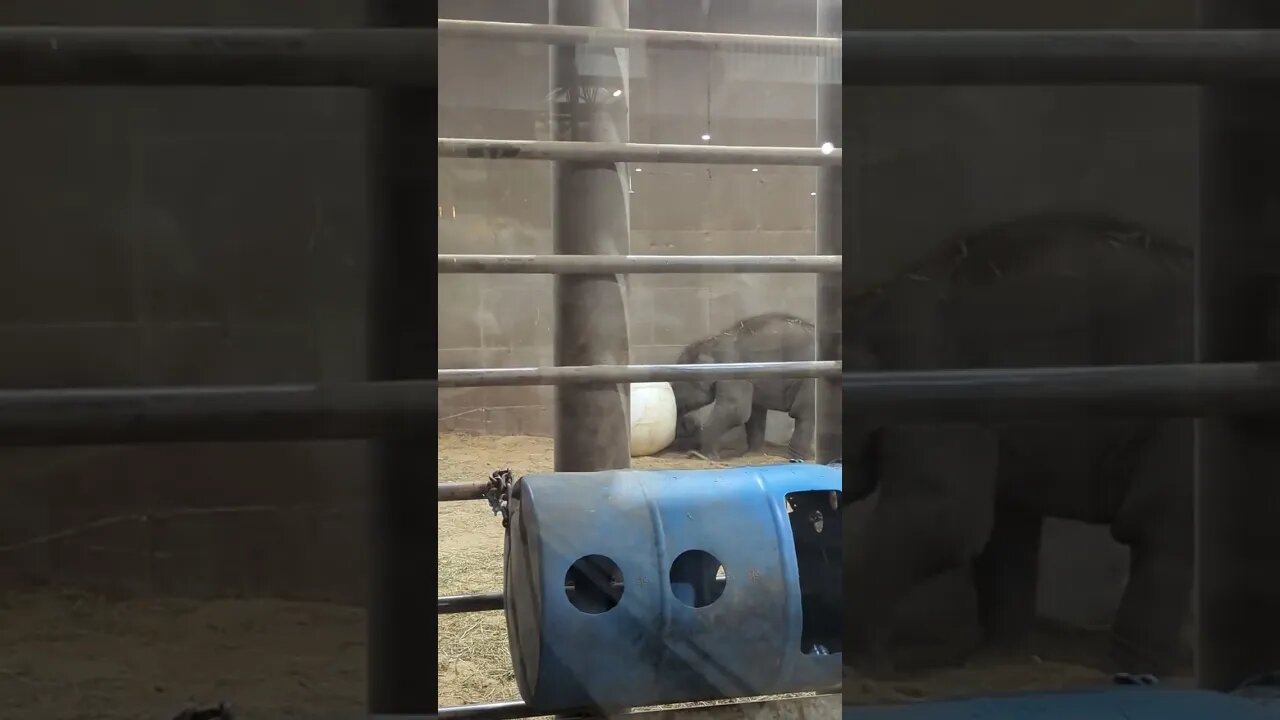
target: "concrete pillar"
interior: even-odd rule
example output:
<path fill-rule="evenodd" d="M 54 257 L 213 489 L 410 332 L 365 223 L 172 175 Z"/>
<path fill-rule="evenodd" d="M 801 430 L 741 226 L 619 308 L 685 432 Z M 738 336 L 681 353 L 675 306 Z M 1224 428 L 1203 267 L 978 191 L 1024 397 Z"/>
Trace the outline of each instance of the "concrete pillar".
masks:
<path fill-rule="evenodd" d="M 557 46 L 551 48 L 551 108 L 554 139 L 572 141 L 629 142 L 628 50 L 605 47 Z M 561 162 L 554 162 L 552 231 L 556 253 L 568 255 L 629 255 L 629 200 L 623 162 Z M 556 320 L 554 350 L 556 365 L 630 364 L 625 275 L 558 275 L 555 286 Z M 589 471 L 629 467 L 629 384 L 560 385 L 556 394 L 555 470 L 560 471 Z M 620 29 L 628 27 L 628 0 L 550 0 L 550 23 Z"/>
<path fill-rule="evenodd" d="M 1197 349 L 1201 362 L 1280 360 L 1276 331 L 1280 298 L 1280 133 L 1280 86 L 1271 83 L 1205 87 L 1201 115 L 1201 234 L 1197 257 Z M 1280 422 L 1272 418 L 1217 417 L 1201 419 L 1197 428 L 1197 600 L 1198 620 L 1197 677 L 1203 687 L 1227 691 L 1252 674 L 1280 668 L 1280 578 L 1275 557 L 1280 544 Z M 1261 0 L 1202 0 L 1201 19 L 1206 28 L 1280 28 L 1280 6 Z"/>
<path fill-rule="evenodd" d="M 823 167 L 818 170 L 815 225 L 816 233 L 816 255 L 842 255 L 842 221 L 843 189 L 842 167 Z M 817 360 L 839 360 L 842 356 L 842 278 L 840 274 L 825 273 L 817 277 L 816 312 Z M 840 57 L 818 57 L 816 132 L 818 144 L 829 142 L 836 146 L 841 144 L 843 98 L 840 71 Z M 839 379 L 822 379 L 817 382 L 817 407 L 816 458 L 819 462 L 828 462 L 842 457 L 842 420 L 841 383 Z M 838 0 L 817 0 L 817 36 L 840 36 L 843 4 Z"/>

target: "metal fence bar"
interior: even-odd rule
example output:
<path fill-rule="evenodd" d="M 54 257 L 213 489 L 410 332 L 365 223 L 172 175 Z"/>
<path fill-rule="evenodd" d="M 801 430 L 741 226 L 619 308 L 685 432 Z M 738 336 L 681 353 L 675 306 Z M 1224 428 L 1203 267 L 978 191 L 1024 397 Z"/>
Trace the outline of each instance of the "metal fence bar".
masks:
<path fill-rule="evenodd" d="M 483 499 L 491 484 L 486 481 L 444 483 L 438 485 L 438 502 L 445 502 Z"/>
<path fill-rule="evenodd" d="M 395 382 L 431 376 L 438 362 L 435 347 L 437 316 L 427 243 L 421 241 L 437 228 L 437 219 L 424 199 L 435 193 L 435 182 L 423 170 L 433 162 L 429 139 L 436 134 L 427 130 L 440 112 L 436 93 L 421 87 L 397 87 L 367 94 L 365 152 L 369 241 L 364 266 L 368 290 L 365 312 L 366 370 L 371 380 Z M 435 643 L 438 625 L 421 611 L 438 593 L 431 571 L 422 566 L 437 542 L 427 480 L 436 473 L 438 428 L 400 437 L 380 436 L 368 444 L 367 516 L 368 542 L 368 591 L 366 601 L 366 705 L 371 714 L 413 714 L 431 712 L 438 708 L 438 688 L 421 670 L 423 647 Z M 430 29 L 436 19 L 434 4 L 396 0 L 363 0 L 365 21 L 371 25 Z"/>
<path fill-rule="evenodd" d="M 591 366 L 472 369 L 442 369 L 438 371 L 439 387 L 470 387 L 538 385 L 604 384 L 672 381 L 700 381 L 778 377 L 839 377 L 841 366 L 839 362 L 777 362 L 773 363 L 739 363 L 688 365 L 595 365 Z"/>
<path fill-rule="evenodd" d="M 571 45 L 586 44 L 607 47 L 622 47 L 636 49 L 653 48 L 723 52 L 744 52 L 839 57 L 840 39 L 797 36 L 785 36 L 640 29 L 618 29 L 570 25 L 513 23 L 440 19 L 438 27 L 442 36 L 470 39 L 536 42 L 557 45 Z"/>
<path fill-rule="evenodd" d="M 1280 30 L 1020 31 L 856 31 L 843 33 L 842 39 L 744 35 L 441 21 L 441 31 L 449 34 L 527 39 L 561 44 L 588 41 L 598 45 L 632 47 L 652 46 L 842 56 L 844 83 L 868 85 L 969 84 L 1083 84 L 1106 83 L 1175 84 L 1259 81 L 1280 79 Z M 437 32 L 429 28 L 399 29 L 0 27 L 0 85 L 142 85 L 435 87 Z"/>
<path fill-rule="evenodd" d="M 302 385 L 24 390 L 0 390 L 0 446 L 23 446 L 212 441 L 262 441 L 315 439 L 348 439 L 430 433 L 437 424 L 437 384 L 433 380 L 321 385 Z"/>
<path fill-rule="evenodd" d="M 841 266 L 844 238 L 842 222 L 843 200 L 842 168 L 824 167 L 817 171 L 815 214 L 815 254 L 833 254 L 837 265 Z M 842 277 L 837 274 L 817 276 L 815 318 L 816 358 L 826 360 L 842 360 L 842 312 L 843 306 Z M 815 454 L 818 462 L 828 462 L 842 456 L 842 409 L 839 379 L 827 378 L 814 383 L 816 418 Z M 817 70 L 818 83 L 816 88 L 815 133 L 817 141 L 837 143 L 842 135 L 843 88 L 835 77 L 824 76 L 825 62 L 819 60 Z M 816 35 L 839 37 L 842 21 L 842 0 L 816 0 Z"/>
<path fill-rule="evenodd" d="M 488 593 L 484 594 L 478 594 L 438 597 L 438 614 L 453 614 L 502 610 L 505 606 L 503 593 Z M 716 578 L 715 582 L 723 588 L 727 581 L 722 578 Z M 566 586 L 564 590 L 568 593 L 575 592 L 574 586 Z M 613 587 L 621 587 L 621 584 L 615 582 Z"/>
<path fill-rule="evenodd" d="M 162 442 L 345 439 L 433 432 L 439 387 L 638 382 L 774 377 L 835 377 L 841 374 L 841 362 L 812 362 L 439 370 L 439 380 L 404 381 L 319 385 L 23 390 L 0 390 L 0 446 L 103 444 Z M 1280 410 L 1280 362 L 852 373 L 842 374 L 842 399 L 849 411 L 890 417 L 953 418 L 1121 415 L 1183 416 L 1266 413 Z"/>
<path fill-rule="evenodd" d="M 639 49 L 650 47 L 841 57 L 845 84 L 907 85 L 928 84 L 1079 84 L 1102 83 L 1182 84 L 1274 79 L 1280 78 L 1280 32 L 1243 30 L 937 31 L 844 31 L 841 38 L 797 37 L 649 30 L 603 30 L 585 27 L 441 20 L 440 32 L 448 36 L 568 44 L 582 43 Z"/>
<path fill-rule="evenodd" d="M 1232 30 L 954 31 L 910 31 L 844 31 L 842 50 L 843 83 L 850 85 L 956 85 L 1072 84 L 1188 84 L 1274 80 L 1280 78 L 1280 31 Z"/>
<path fill-rule="evenodd" d="M 126 27 L 0 27 L 0 85 L 149 85 L 264 86 L 344 86 L 361 87 L 402 86 L 435 87 L 437 83 L 437 32 L 429 28 L 369 28 L 345 29 Z"/>
<path fill-rule="evenodd" d="M 617 162 L 597 162 L 588 157 L 560 157 L 551 167 L 551 231 L 554 253 L 565 255 L 625 256 L 630 254 L 630 203 L 625 168 Z M 625 87 L 629 73 L 629 54 L 608 49 L 561 44 L 550 48 L 548 108 L 552 138 L 566 148 L 625 147 L 630 141 L 630 93 L 624 93 L 617 102 L 582 102 L 593 89 L 620 77 Z M 558 274 L 553 280 L 553 352 L 556 365 L 579 366 L 630 364 L 630 353 L 625 278 L 618 275 L 575 276 Z M 557 387 L 554 397 L 554 469 L 560 472 L 629 468 L 629 386 L 624 384 L 575 384 Z M 575 2 L 548 1 L 549 21 L 604 31 L 625 31 L 630 23 L 628 0 L 579 0 Z"/>
<path fill-rule="evenodd" d="M 500 610 L 504 609 L 504 597 L 502 593 L 480 594 L 438 597 L 438 614 L 451 614 Z"/>
<path fill-rule="evenodd" d="M 823 688 L 821 694 L 770 700 L 765 700 L 653 710 L 634 710 L 624 715 L 650 720 L 776 720 L 780 718 L 799 718 L 809 720 L 837 720 L 840 716 L 841 708 L 838 688 Z M 544 711 L 534 710 L 519 700 L 439 708 L 439 720 L 513 720 L 544 715 Z M 596 710 L 585 709 L 575 712 L 556 713 L 557 718 L 600 718 L 607 717 Z"/>
<path fill-rule="evenodd" d="M 444 274 L 472 273 L 519 274 L 716 273 L 841 273 L 842 261 L 840 255 L 752 256 L 635 256 L 561 255 L 458 255 L 439 255 L 438 272 Z"/>
<path fill-rule="evenodd" d="M 519 700 L 511 701 L 471 704 L 459 706 L 439 708 L 438 714 L 439 720 L 514 720 L 520 718 L 536 717 L 547 713 L 535 711 Z M 556 713 L 557 717 L 573 717 L 574 713 Z M 593 716 L 589 711 L 583 711 L 579 716 L 584 718 Z"/>
<path fill-rule="evenodd" d="M 1199 236 L 1195 252 L 1195 334 L 1199 357 L 1209 361 L 1245 358 L 1276 358 L 1280 353 L 1280 338 L 1276 332 L 1280 294 L 1280 248 L 1273 241 L 1280 229 L 1272 198 L 1279 179 L 1280 147 L 1275 130 L 1280 122 L 1280 102 L 1274 85 L 1233 82 L 1203 89 L 1199 101 Z M 1280 486 L 1274 481 L 1280 473 L 1280 456 L 1276 452 L 1280 423 L 1241 422 L 1241 418 L 1228 415 L 1199 420 L 1195 434 L 1195 530 L 1195 674 L 1198 687 L 1230 692 L 1265 668 L 1280 667 L 1280 576 L 1258 569 L 1272 567 L 1280 537 Z M 1200 23 L 1218 27 L 1280 28 L 1280 6 L 1248 0 L 1198 2 Z"/>
<path fill-rule="evenodd" d="M 842 398 L 846 412 L 895 419 L 966 419 L 1153 416 L 1160 417 L 1191 417 L 1226 413 L 1260 414 L 1280 412 L 1280 362 L 1200 364 L 946 371 L 845 373 L 842 384 Z"/>
<path fill-rule="evenodd" d="M 785 718 L 791 720 L 839 720 L 842 716 L 842 710 L 839 684 L 824 694 L 723 704 L 651 710 L 636 710 L 627 715 L 638 720 L 781 720 Z"/>
<path fill-rule="evenodd" d="M 533 160 L 549 160 L 593 162 L 666 163 L 740 165 L 826 166 L 839 166 L 843 162 L 840 149 L 790 147 L 657 144 L 621 142 L 593 142 L 550 140 L 512 140 L 453 138 L 439 138 L 438 151 L 440 157 L 480 159 Z"/>

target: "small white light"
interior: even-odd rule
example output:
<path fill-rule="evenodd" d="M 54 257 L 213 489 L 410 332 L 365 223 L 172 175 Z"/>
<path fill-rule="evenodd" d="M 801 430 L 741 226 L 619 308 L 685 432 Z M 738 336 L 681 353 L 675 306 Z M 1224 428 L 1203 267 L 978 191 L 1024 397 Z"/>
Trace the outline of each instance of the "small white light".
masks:
<path fill-rule="evenodd" d="M 834 148 L 833 144 L 830 142 L 824 142 L 820 147 L 821 152 L 824 154 L 829 154 L 833 152 Z"/>
<path fill-rule="evenodd" d="M 613 97 L 620 97 L 623 93 L 622 89 L 617 89 L 612 92 Z"/>
<path fill-rule="evenodd" d="M 712 135 L 705 133 L 700 138 L 704 141 L 710 141 Z"/>
<path fill-rule="evenodd" d="M 640 173 L 638 172 L 642 172 L 642 168 L 635 168 L 635 172 Z"/>
<path fill-rule="evenodd" d="M 810 195 L 812 196 L 816 196 L 817 193 L 815 192 L 811 192 Z"/>
<path fill-rule="evenodd" d="M 757 168 L 752 168 L 751 171 L 753 172 L 757 172 L 760 170 Z"/>

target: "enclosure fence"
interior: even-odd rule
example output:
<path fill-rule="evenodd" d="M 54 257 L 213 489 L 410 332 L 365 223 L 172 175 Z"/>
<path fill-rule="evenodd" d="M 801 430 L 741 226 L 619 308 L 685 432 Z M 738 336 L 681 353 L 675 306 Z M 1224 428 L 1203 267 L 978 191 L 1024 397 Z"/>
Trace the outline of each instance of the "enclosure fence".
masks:
<path fill-rule="evenodd" d="M 0 391 L 0 445 L 23 446 L 150 442 L 422 437 L 435 421 L 438 387 L 467 384 L 552 384 L 567 388 L 594 383 L 753 377 L 818 377 L 832 383 L 841 366 L 829 360 L 812 363 L 693 367 L 677 365 L 443 370 L 436 379 L 379 381 L 331 385 L 14 390 Z M 567 46 L 668 47 L 842 55 L 844 84 L 873 85 L 1120 84 L 1274 82 L 1280 79 L 1280 32 L 1267 30 L 1056 32 L 845 32 L 840 39 L 767 37 L 587 27 L 568 22 L 545 26 L 441 20 L 438 34 Z M 0 28 L 0 85 L 55 85 L 346 86 L 385 89 L 436 86 L 436 30 L 428 28 L 302 29 L 108 28 Z M 1199 416 L 1270 414 L 1280 408 L 1280 362 L 1216 362 L 1241 355 L 1222 334 L 1209 341 L 1204 363 L 1180 366 L 842 374 L 843 402 L 853 411 L 901 418 L 1078 417 L 1100 413 Z M 812 165 L 827 168 L 818 214 L 838 212 L 840 152 L 797 148 L 724 148 L 683 146 L 441 139 L 440 152 L 456 156 L 534 158 L 569 163 L 603 159 L 643 158 L 645 162 L 743 162 Z M 609 256 L 583 248 L 574 256 L 439 256 L 439 272 L 625 273 L 630 272 L 777 272 L 780 266 L 833 278 L 839 270 L 839 223 L 819 230 L 819 256 L 685 259 Z M 1220 686 L 1249 663 L 1279 661 L 1280 645 L 1268 615 L 1276 604 L 1238 599 L 1250 590 L 1239 580 L 1201 608 L 1201 683 Z M 370 649 L 370 683 L 410 676 L 404 664 L 420 658 L 427 644 L 407 630 L 394 646 Z M 371 713 L 432 713 L 404 679 L 370 700 Z M 533 713 L 520 702 L 441 708 L 444 718 L 509 718 Z M 370 608 L 370 622 L 425 631 L 420 608 L 401 603 Z M 438 598 L 438 613 L 494 608 L 496 596 Z M 409 566 L 377 578 L 377 595 L 392 597 L 414 583 Z M 823 322 L 838 319 L 839 304 L 820 292 L 819 357 L 824 357 Z M 403 509 L 397 524 L 426 523 L 426 508 Z M 1218 255 L 1247 246 L 1220 233 L 1213 237 Z M 473 497 L 469 490 L 441 486 L 439 501 Z M 1224 305 L 1204 300 L 1207 316 L 1226 324 Z M 1220 265 L 1200 269 L 1201 277 L 1230 279 Z M 1245 432 L 1215 426 L 1247 445 Z M 1234 625 L 1205 620 L 1234 612 Z M 839 94 L 818 100 L 834 113 Z M 1265 630 L 1241 636 L 1252 621 Z"/>
<path fill-rule="evenodd" d="M 440 20 L 440 33 L 476 39 L 539 42 L 563 46 L 564 57 L 553 57 L 551 89 L 571 89 L 583 82 L 572 62 L 574 52 L 591 47 L 638 49 L 648 47 L 803 54 L 827 59 L 826 88 L 820 85 L 813 147 L 758 147 L 630 143 L 626 141 L 629 94 L 619 110 L 589 103 L 568 107 L 567 139 L 540 141 L 440 138 L 439 157 L 497 160 L 549 160 L 559 164 L 553 175 L 556 193 L 572 194 L 573 203 L 553 202 L 553 228 L 576 227 L 579 234 L 555 230 L 556 255 L 440 255 L 439 273 L 534 273 L 597 277 L 636 273 L 816 273 L 828 279 L 826 293 L 819 289 L 816 324 L 819 361 L 688 365 L 600 365 L 601 359 L 629 353 L 624 304 L 600 295 L 597 287 L 565 282 L 557 285 L 555 340 L 558 357 L 575 356 L 592 364 L 570 367 L 438 371 L 441 386 L 540 384 L 560 385 L 555 433 L 557 447 L 583 435 L 609 413 L 612 427 L 625 427 L 625 409 L 618 403 L 592 403 L 591 398 L 574 398 L 572 384 L 623 384 L 658 381 L 812 377 L 828 384 L 825 393 L 818 393 L 818 456 L 833 459 L 839 455 L 839 354 L 841 245 L 840 228 L 840 86 L 835 69 L 840 50 L 838 37 L 803 38 L 639 30 L 578 24 L 610 17 L 610 12 L 587 17 L 556 17 L 562 24 L 532 25 Z M 594 239 L 626 225 L 627 201 L 620 184 L 599 175 L 589 186 L 575 183 L 574 168 L 608 167 L 610 173 L 622 172 L 621 163 L 656 163 L 782 165 L 819 167 L 814 255 L 739 256 L 630 256 L 626 240 L 612 244 Z M 559 451 L 556 470 L 613 470 L 627 454 L 628 437 L 614 432 L 605 448 L 576 444 L 574 466 L 562 469 Z M 440 614 L 503 609 L 502 593 L 440 597 L 436 605 Z M 531 715 L 537 712 L 516 702 L 439 710 L 444 717 L 492 718 Z M 439 484 L 439 502 L 486 498 L 499 490 L 489 481 Z M 588 311 L 598 316 L 592 323 L 579 322 L 577 316 Z M 615 68 L 625 84 L 626 64 L 620 60 Z M 838 33 L 838 15 L 825 28 Z M 610 21 L 625 23 L 625 15 Z"/>

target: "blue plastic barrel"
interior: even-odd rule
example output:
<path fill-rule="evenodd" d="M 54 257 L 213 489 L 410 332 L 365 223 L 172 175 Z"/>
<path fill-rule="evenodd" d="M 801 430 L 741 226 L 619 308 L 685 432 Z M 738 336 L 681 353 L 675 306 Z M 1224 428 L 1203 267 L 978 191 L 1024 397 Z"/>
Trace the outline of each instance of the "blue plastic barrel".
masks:
<path fill-rule="evenodd" d="M 588 707 L 611 708 L 832 688 L 841 682 L 841 532 L 839 511 L 840 467 L 805 463 L 725 469 L 665 472 L 632 470 L 524 476 L 512 486 L 506 546 L 505 601 L 513 667 L 522 698 L 533 708 L 549 712 Z"/>

